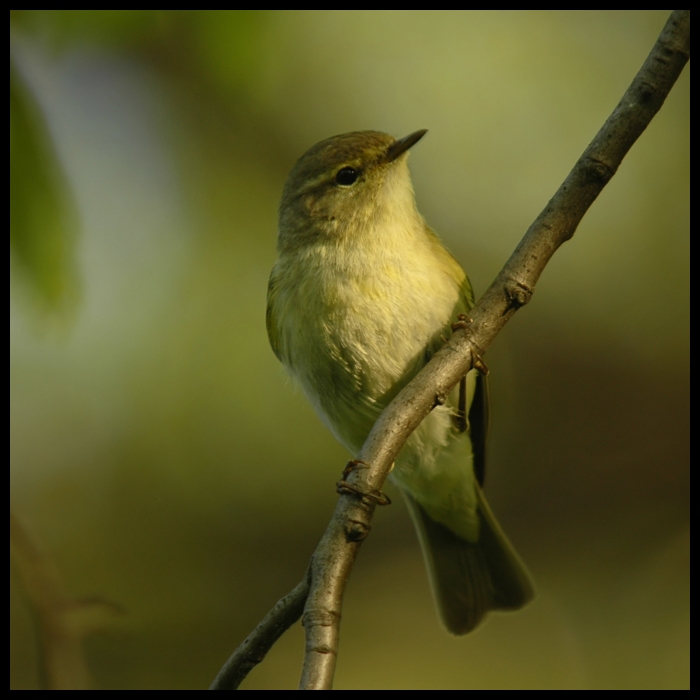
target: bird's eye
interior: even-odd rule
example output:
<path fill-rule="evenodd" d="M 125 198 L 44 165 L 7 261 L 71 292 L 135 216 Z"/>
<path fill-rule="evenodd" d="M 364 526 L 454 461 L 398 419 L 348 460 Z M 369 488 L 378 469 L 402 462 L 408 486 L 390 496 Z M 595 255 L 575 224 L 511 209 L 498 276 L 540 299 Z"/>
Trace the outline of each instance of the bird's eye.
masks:
<path fill-rule="evenodd" d="M 335 179 L 338 184 L 348 186 L 353 184 L 357 180 L 359 173 L 355 168 L 349 167 L 345 167 L 340 169 L 336 175 Z"/>

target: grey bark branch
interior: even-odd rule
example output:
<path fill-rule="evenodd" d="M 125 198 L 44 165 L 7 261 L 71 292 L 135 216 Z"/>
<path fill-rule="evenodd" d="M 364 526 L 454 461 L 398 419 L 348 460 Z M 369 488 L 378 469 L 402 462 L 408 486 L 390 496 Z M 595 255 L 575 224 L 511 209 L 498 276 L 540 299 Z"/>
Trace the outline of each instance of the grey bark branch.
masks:
<path fill-rule="evenodd" d="M 406 386 L 383 412 L 370 433 L 358 457 L 369 467 L 353 470 L 346 480 L 359 492 L 371 495 L 361 499 L 347 492 L 341 494 L 331 521 L 313 556 L 310 567 L 311 582 L 303 618 L 306 634 L 306 652 L 299 689 L 331 689 L 337 656 L 343 593 L 359 547 L 369 532 L 377 500 L 370 494 L 379 494 L 399 451 L 409 436 L 436 404 L 439 397 L 447 395 L 491 344 L 511 316 L 531 298 L 540 275 L 556 250 L 572 236 L 585 213 L 615 173 L 625 155 L 662 105 L 689 58 L 690 11 L 673 11 L 645 62 L 613 112 L 573 168 L 564 182 L 532 225 L 495 280 L 473 309 L 464 329 L 458 330 L 417 376 Z M 249 638 L 253 637 L 280 606 L 281 600 Z M 276 613 L 293 623 L 297 619 L 281 609 Z M 281 633 L 276 627 L 276 637 L 268 639 L 266 651 Z"/>

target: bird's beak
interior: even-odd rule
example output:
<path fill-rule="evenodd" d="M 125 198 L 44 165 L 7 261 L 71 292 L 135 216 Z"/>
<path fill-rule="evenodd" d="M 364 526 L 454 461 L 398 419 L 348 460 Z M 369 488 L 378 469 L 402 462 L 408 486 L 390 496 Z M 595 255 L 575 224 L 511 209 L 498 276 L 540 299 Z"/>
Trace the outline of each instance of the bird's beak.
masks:
<path fill-rule="evenodd" d="M 386 162 L 391 162 L 395 160 L 409 149 L 415 144 L 427 133 L 427 129 L 423 129 L 412 133 L 405 137 L 397 140 L 388 147 L 386 154 Z"/>

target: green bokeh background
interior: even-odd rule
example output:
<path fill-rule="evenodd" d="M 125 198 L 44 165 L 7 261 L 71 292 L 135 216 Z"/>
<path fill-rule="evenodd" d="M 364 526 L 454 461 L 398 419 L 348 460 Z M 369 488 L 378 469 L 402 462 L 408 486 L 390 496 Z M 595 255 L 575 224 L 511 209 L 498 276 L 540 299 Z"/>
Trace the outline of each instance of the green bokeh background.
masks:
<path fill-rule="evenodd" d="M 11 230 L 11 481 L 13 510 L 56 561 L 74 595 L 100 595 L 128 611 L 110 630 L 85 642 L 97 688 L 201 688 L 274 602 L 298 582 L 336 501 L 334 484 L 347 458 L 285 376 L 268 346 L 264 324 L 266 280 L 275 258 L 276 206 L 285 177 L 297 157 L 317 140 L 349 130 L 377 129 L 401 136 L 422 127 L 431 130 L 410 156 L 419 208 L 468 271 L 479 296 L 625 91 L 664 24 L 668 11 L 390 12 L 228 12 L 31 11 L 11 13 Z M 447 636 L 437 621 L 416 540 L 402 503 L 380 510 L 348 586 L 336 688 L 683 688 L 689 686 L 689 322 L 689 71 L 687 67 L 668 100 L 569 242 L 548 266 L 531 304 L 516 316 L 489 351 L 494 406 L 487 490 L 492 506 L 531 570 L 539 591 L 535 602 L 518 614 L 495 615 L 465 639 Z M 37 648 L 29 610 L 16 580 L 11 576 L 11 688 L 38 688 Z M 304 632 L 297 624 L 244 683 L 245 688 L 294 688 L 298 682 Z"/>

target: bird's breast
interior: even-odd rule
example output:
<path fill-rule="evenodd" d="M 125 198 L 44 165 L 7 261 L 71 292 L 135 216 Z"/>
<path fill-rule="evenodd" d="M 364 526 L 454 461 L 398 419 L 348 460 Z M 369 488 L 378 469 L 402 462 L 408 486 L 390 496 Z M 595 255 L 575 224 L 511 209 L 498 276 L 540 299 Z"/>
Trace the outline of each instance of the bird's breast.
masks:
<path fill-rule="evenodd" d="M 411 256 L 411 250 L 342 252 L 321 249 L 298 260 L 282 262 L 277 275 L 274 311 L 284 346 L 282 359 L 338 438 L 348 446 L 361 443 L 382 409 L 425 363 L 427 353 L 434 349 L 463 303 L 458 284 L 424 248 Z"/>

